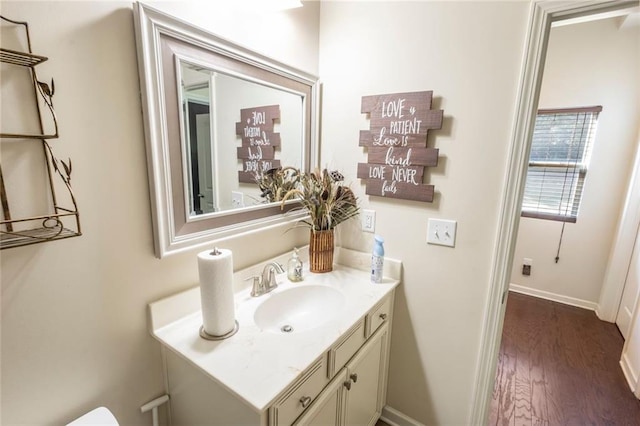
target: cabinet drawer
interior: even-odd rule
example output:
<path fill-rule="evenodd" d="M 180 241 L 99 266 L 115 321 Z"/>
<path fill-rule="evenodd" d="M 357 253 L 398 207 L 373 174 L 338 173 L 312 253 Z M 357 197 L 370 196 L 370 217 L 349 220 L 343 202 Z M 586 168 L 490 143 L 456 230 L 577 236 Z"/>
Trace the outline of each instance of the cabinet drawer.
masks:
<path fill-rule="evenodd" d="M 329 378 L 333 377 L 352 357 L 360 348 L 365 341 L 364 325 L 364 320 L 361 319 L 358 323 L 351 328 L 330 350 L 329 355 L 329 368 L 327 372 Z"/>
<path fill-rule="evenodd" d="M 382 324 L 386 322 L 390 319 L 391 309 L 391 298 L 387 297 L 384 301 L 370 312 L 366 317 L 367 328 L 366 329 L 366 336 L 367 338 L 373 334 Z"/>
<path fill-rule="evenodd" d="M 305 410 L 318 395 L 328 382 L 326 375 L 327 364 L 325 355 L 319 359 L 306 371 L 302 377 L 289 387 L 287 391 L 281 398 L 276 401 L 270 409 L 270 425 L 277 426 L 291 425 Z"/>

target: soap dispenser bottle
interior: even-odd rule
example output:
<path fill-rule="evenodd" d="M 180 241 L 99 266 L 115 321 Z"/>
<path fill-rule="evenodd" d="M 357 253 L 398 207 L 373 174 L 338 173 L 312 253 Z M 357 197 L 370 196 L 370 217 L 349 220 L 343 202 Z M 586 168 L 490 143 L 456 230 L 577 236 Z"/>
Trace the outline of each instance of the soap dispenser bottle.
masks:
<path fill-rule="evenodd" d="M 374 247 L 372 252 L 371 269 L 371 283 L 381 283 L 383 275 L 384 253 L 384 245 L 383 247 L 384 239 L 380 236 L 376 234 Z"/>
<path fill-rule="evenodd" d="M 299 258 L 298 253 L 298 249 L 294 247 L 294 252 L 291 258 L 288 263 L 288 269 L 287 267 L 288 275 L 288 279 L 293 282 L 298 282 L 303 280 L 303 266 L 302 262 Z"/>

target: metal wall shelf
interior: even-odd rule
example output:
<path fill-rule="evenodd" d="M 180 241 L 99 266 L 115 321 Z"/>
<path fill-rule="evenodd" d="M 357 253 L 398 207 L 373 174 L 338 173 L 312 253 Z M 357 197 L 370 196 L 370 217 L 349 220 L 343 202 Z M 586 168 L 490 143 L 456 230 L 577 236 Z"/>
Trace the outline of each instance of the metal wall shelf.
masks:
<path fill-rule="evenodd" d="M 30 74 L 33 85 L 33 96 L 36 103 L 38 119 L 40 130 L 40 134 L 0 133 L 0 139 L 15 139 L 40 140 L 44 153 L 45 165 L 48 177 L 48 190 L 51 200 L 50 213 L 41 215 L 15 219 L 11 217 L 10 202 L 8 198 L 1 164 L 0 167 L 0 199 L 2 207 L 3 219 L 0 223 L 0 249 L 11 248 L 77 236 L 81 235 L 79 216 L 77 205 L 71 186 L 71 177 L 72 167 L 70 158 L 67 162 L 59 160 L 54 156 L 51 146 L 47 140 L 58 138 L 58 127 L 57 120 L 53 106 L 54 84 L 52 80 L 50 85 L 39 80 L 34 67 L 49 58 L 32 53 L 28 24 L 24 22 L 15 21 L 0 15 L 0 21 L 23 27 L 26 37 L 28 52 L 23 52 L 5 48 L 0 48 L 0 62 L 22 67 Z M 73 208 L 65 208 L 58 204 L 55 188 L 55 179 L 61 180 L 68 193 Z M 49 134 L 45 133 L 39 98 L 43 101 L 53 120 L 55 131 Z"/>

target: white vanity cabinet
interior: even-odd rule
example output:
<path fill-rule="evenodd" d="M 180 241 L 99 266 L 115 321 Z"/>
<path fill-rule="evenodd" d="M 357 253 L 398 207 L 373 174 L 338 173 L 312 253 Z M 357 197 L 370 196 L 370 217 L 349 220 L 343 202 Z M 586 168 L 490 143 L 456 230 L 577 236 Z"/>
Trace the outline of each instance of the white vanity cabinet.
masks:
<path fill-rule="evenodd" d="M 293 424 L 340 425 L 370 425 L 375 423 L 386 401 L 388 358 L 392 326 L 394 292 L 400 283 L 402 263 L 397 260 L 385 258 L 385 278 L 379 285 L 370 282 L 370 254 L 337 248 L 333 272 L 323 274 L 308 274 L 302 283 L 291 283 L 279 276 L 277 289 L 261 297 L 251 297 L 249 287 L 241 287 L 234 295 L 239 332 L 227 339 L 216 341 L 205 340 L 199 336 L 202 319 L 199 287 L 195 287 L 149 304 L 149 325 L 151 335 L 160 342 L 164 368 L 165 391 L 169 395 L 168 422 L 171 426 L 216 425 L 288 426 Z M 312 321 L 320 321 L 316 324 L 295 323 L 296 303 L 282 304 L 286 320 L 274 314 L 275 328 L 259 323 L 256 316 L 267 303 L 274 304 L 285 294 L 308 297 L 297 301 L 304 305 L 317 296 L 319 287 L 331 287 L 324 294 L 340 295 L 330 303 L 342 305 L 329 314 L 323 309 Z M 263 269 L 264 265 L 259 264 L 233 274 L 237 283 Z M 283 321 L 291 321 L 295 331 L 285 334 L 278 325 Z M 265 261 L 286 261 L 288 254 Z"/>
<path fill-rule="evenodd" d="M 385 403 L 392 310 L 394 294 L 393 290 L 344 333 L 288 386 L 280 394 L 263 412 L 257 412 L 232 393 L 225 389 L 185 359 L 163 348 L 166 372 L 166 384 L 170 399 L 170 425 L 195 425 L 235 424 L 268 426 L 309 425 L 374 425 Z M 295 347 L 283 347 L 281 351 L 296 351 Z"/>

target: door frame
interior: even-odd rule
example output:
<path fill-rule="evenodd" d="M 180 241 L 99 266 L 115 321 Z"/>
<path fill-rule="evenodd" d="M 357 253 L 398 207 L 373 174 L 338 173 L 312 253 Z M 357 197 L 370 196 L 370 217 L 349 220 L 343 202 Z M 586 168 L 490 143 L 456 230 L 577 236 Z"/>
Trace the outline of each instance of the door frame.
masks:
<path fill-rule="evenodd" d="M 532 135 L 538 103 L 551 26 L 553 22 L 613 11 L 638 5 L 638 1 L 618 0 L 597 0 L 595 1 L 532 1 L 529 17 L 529 22 L 513 127 L 499 216 L 498 231 L 493 256 L 489 290 L 487 296 L 473 396 L 470 424 L 486 424 L 491 400 L 506 304 L 518 227 Z"/>

